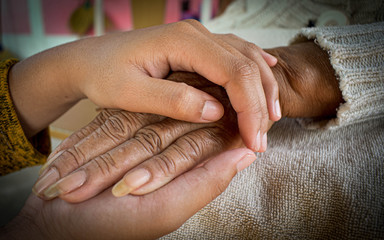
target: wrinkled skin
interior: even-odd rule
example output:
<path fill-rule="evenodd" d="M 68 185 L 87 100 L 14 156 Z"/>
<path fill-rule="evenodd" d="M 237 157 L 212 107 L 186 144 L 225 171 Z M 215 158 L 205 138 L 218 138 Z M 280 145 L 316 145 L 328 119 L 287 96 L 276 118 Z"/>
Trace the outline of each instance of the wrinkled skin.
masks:
<path fill-rule="evenodd" d="M 233 35 L 212 34 L 198 21 L 189 19 L 184 21 L 124 32 L 115 32 L 96 37 L 88 37 L 49 49 L 21 61 L 11 68 L 8 79 L 14 106 L 25 135 L 29 138 L 46 128 L 56 119 L 82 99 L 87 98 L 101 107 L 121 109 L 129 111 L 156 114 L 190 122 L 201 123 L 216 121 L 223 116 L 223 108 L 215 98 L 186 84 L 164 81 L 171 71 L 183 71 L 196 72 L 220 86 L 224 86 L 237 113 L 240 132 L 246 146 L 255 151 L 260 151 L 261 138 L 255 138 L 259 130 L 262 136 L 267 130 L 268 119 L 279 120 L 281 116 L 273 109 L 278 98 L 278 87 L 270 68 L 276 63 L 276 59 L 254 44 Z"/>
<path fill-rule="evenodd" d="M 120 160 L 123 166 L 127 167 L 132 154 L 137 161 L 131 167 L 135 167 L 148 157 L 155 162 L 145 162 L 147 168 L 156 168 L 156 161 L 161 162 L 161 158 L 146 149 L 161 151 L 151 143 L 156 139 L 170 138 L 168 147 L 160 154 L 166 154 L 167 149 L 174 149 L 166 159 L 176 160 L 168 166 L 177 166 L 183 170 L 194 168 L 177 177 L 160 189 L 144 195 L 136 196 L 131 194 L 120 198 L 113 197 L 110 187 L 89 200 L 76 204 L 71 204 L 57 198 L 50 201 L 44 201 L 33 195 L 28 200 L 21 214 L 3 230 L 11 236 L 59 239 L 63 238 L 92 239 L 140 239 L 155 238 L 175 230 L 193 214 L 221 193 L 238 170 L 234 166 L 239 156 L 233 153 L 243 150 L 235 149 L 208 160 L 204 158 L 231 147 L 238 143 L 237 125 L 229 110 L 220 123 L 199 125 L 172 120 L 153 115 L 131 113 L 115 110 L 104 110 L 95 121 L 73 135 L 61 145 L 58 150 L 67 150 L 55 159 L 51 157 L 45 172 L 52 166 L 61 166 L 60 173 L 69 172 L 85 159 L 98 159 L 97 155 L 110 149 L 119 148 L 129 141 L 135 134 L 140 136 L 134 141 L 144 143 L 130 145 L 116 161 Z M 287 47 L 267 50 L 279 59 L 278 65 L 272 69 L 279 84 L 283 115 L 290 117 L 329 117 L 334 115 L 336 107 L 342 102 L 341 93 L 337 86 L 337 81 L 327 55 L 312 42 L 308 42 Z M 97 193 L 100 189 L 93 191 L 88 179 L 83 186 L 70 193 L 60 195 L 60 198 L 71 201 L 81 201 Z M 93 164 L 95 172 L 89 178 L 102 180 L 108 174 L 118 174 L 117 181 L 125 172 L 118 172 L 117 165 L 107 168 L 108 161 L 100 160 L 100 164 Z M 196 75 L 177 73 L 177 81 L 192 78 L 200 79 Z M 125 125 L 119 125 L 117 119 L 124 120 L 129 124 L 129 131 L 121 131 Z M 205 91 L 221 92 L 220 87 L 209 87 Z M 160 176 L 159 183 L 161 176 L 172 176 L 160 170 L 156 176 Z M 74 154 L 79 154 L 78 162 L 74 161 Z M 166 144 L 163 140 L 158 146 L 164 147 Z M 87 152 L 74 149 L 84 147 Z M 152 133 L 139 135 L 140 131 Z M 108 178 L 108 186 L 114 183 Z M 166 166 L 166 170 L 175 168 Z M 147 156 L 140 158 L 140 153 Z M 102 168 L 97 172 L 97 166 Z M 140 194 L 139 189 L 135 193 Z M 193 167 L 200 163 L 198 167 Z"/>
<path fill-rule="evenodd" d="M 91 124 L 79 131 L 63 142 L 52 155 L 60 154 L 43 174 L 47 173 L 51 169 L 59 170 L 57 176 L 63 177 L 75 170 L 84 170 L 88 178 L 79 189 L 75 189 L 69 192 L 65 186 L 60 190 L 61 198 L 71 202 L 77 202 L 85 200 L 91 197 L 120 180 L 124 174 L 135 169 L 144 168 L 152 174 L 149 182 L 137 190 L 133 189 L 135 194 L 144 194 L 152 191 L 164 185 L 180 174 L 191 169 L 206 159 L 221 152 L 242 145 L 237 126 L 236 113 L 231 106 L 225 90 L 194 73 L 176 72 L 169 76 L 169 80 L 184 82 L 208 93 L 220 100 L 225 109 L 225 114 L 220 120 L 214 123 L 200 124 L 184 122 L 150 114 L 133 113 L 119 110 L 103 110 Z M 40 190 L 38 194 L 44 196 Z"/>
<path fill-rule="evenodd" d="M 336 110 L 343 101 L 338 81 L 333 68 L 330 63 L 328 53 L 320 48 L 319 46 L 311 41 L 295 44 L 288 47 L 282 47 L 266 50 L 271 54 L 278 58 L 278 64 L 272 69 L 278 82 L 281 101 L 282 114 L 284 117 L 297 118 L 328 118 L 335 117 Z"/>
<path fill-rule="evenodd" d="M 97 117 L 95 121 L 70 137 L 57 149 L 50 159 L 42 175 L 47 175 L 48 169 L 55 169 L 50 181 L 40 181 L 36 184 L 35 189 L 39 196 L 48 199 L 58 196 L 63 199 L 70 202 L 79 202 L 94 196 L 104 189 L 117 182 L 128 172 L 123 182 L 130 188 L 125 194 L 143 194 L 153 191 L 167 183 L 177 176 L 199 164 L 209 157 L 230 148 L 241 145 L 237 127 L 236 116 L 223 89 L 192 73 L 173 73 L 168 79 L 175 81 L 181 81 L 207 92 L 219 100 L 225 107 L 225 115 L 221 120 L 215 123 L 203 124 L 188 123 L 165 118 L 155 115 L 132 113 L 116 110 L 105 110 Z M 333 117 L 342 99 L 335 75 L 329 62 L 327 53 L 322 50 L 312 42 L 306 42 L 287 47 L 271 49 L 266 51 L 278 58 L 278 63 L 272 70 L 279 84 L 282 114 L 287 117 Z M 74 171 L 84 170 L 86 178 L 74 185 L 72 176 L 62 179 L 48 191 L 47 187 Z M 146 169 L 150 176 L 148 182 L 144 184 L 135 182 L 138 178 L 132 170 Z"/>

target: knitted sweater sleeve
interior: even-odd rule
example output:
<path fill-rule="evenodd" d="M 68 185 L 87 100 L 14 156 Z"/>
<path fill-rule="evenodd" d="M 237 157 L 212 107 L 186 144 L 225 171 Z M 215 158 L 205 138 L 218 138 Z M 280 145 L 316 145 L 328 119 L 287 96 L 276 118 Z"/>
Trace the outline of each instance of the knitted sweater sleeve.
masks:
<path fill-rule="evenodd" d="M 339 86 L 345 103 L 339 106 L 337 113 L 337 117 L 327 122 L 325 128 L 330 129 L 384 117 L 384 22 L 363 25 L 355 25 L 340 27 L 308 28 L 302 29 L 299 35 L 293 40 L 292 44 L 308 39 L 312 39 L 320 46 L 329 53 L 331 63 L 339 80 Z M 299 121 L 305 126 L 311 128 L 317 128 L 325 124 L 314 119 L 300 119 Z"/>
<path fill-rule="evenodd" d="M 14 108 L 9 90 L 8 79 L 8 73 L 12 66 L 18 62 L 15 60 L 7 60 L 7 61 L 0 63 L 0 137 L 0 175 L 4 175 L 20 169 L 26 167 L 44 163 L 50 150 L 50 141 L 47 128 L 30 139 L 26 137 L 21 126 Z"/>

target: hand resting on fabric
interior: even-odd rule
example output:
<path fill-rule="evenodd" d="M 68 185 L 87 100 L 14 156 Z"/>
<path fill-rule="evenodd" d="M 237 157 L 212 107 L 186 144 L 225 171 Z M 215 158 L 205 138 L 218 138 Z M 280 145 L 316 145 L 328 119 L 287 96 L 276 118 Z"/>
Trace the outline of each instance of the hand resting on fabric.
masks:
<path fill-rule="evenodd" d="M 120 198 L 115 198 L 111 193 L 111 189 L 106 190 L 89 200 L 75 204 L 70 204 L 60 199 L 54 199 L 50 201 L 45 201 L 31 194 L 20 214 L 10 223 L 0 230 L 1 239 L 115 239 L 156 239 L 177 229 L 194 214 L 214 199 L 225 190 L 231 180 L 237 173 L 251 164 L 256 158 L 251 150 L 243 148 L 228 151 L 211 158 L 201 166 L 193 169 L 181 175 L 165 186 L 151 193 L 141 196 L 130 195 Z"/>
<path fill-rule="evenodd" d="M 126 172 L 124 179 L 114 189 L 114 194 L 118 196 L 129 194 L 144 194 L 152 191 L 164 185 L 183 172 L 192 168 L 209 157 L 231 147 L 237 146 L 241 143 L 238 133 L 235 114 L 230 105 L 222 88 L 211 84 L 197 75 L 188 73 L 175 73 L 169 78 L 175 81 L 183 81 L 207 92 L 221 101 L 226 108 L 225 115 L 219 122 L 206 124 L 193 124 L 164 118 L 156 115 L 138 114 L 114 110 L 106 110 L 100 114 L 96 120 L 64 141 L 52 155 L 34 189 L 40 197 L 48 199 L 58 196 L 66 201 L 77 202 L 88 199 L 121 179 Z M 312 42 L 306 42 L 290 46 L 265 50 L 278 58 L 278 63 L 272 70 L 278 83 L 283 117 L 331 117 L 335 115 L 336 109 L 342 101 L 341 95 L 334 72 L 329 62 L 327 53 Z"/>

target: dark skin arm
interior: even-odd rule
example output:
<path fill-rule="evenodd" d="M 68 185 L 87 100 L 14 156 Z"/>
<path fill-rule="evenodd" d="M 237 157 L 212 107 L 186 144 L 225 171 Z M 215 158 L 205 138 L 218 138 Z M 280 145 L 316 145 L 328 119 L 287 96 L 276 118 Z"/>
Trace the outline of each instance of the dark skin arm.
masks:
<path fill-rule="evenodd" d="M 328 54 L 312 41 L 292 45 L 288 47 L 283 47 L 265 50 L 279 59 L 277 64 L 272 70 L 278 82 L 280 93 L 282 113 L 283 117 L 298 118 L 324 118 L 335 117 L 336 110 L 343 101 L 342 96 L 334 70 L 330 63 Z"/>

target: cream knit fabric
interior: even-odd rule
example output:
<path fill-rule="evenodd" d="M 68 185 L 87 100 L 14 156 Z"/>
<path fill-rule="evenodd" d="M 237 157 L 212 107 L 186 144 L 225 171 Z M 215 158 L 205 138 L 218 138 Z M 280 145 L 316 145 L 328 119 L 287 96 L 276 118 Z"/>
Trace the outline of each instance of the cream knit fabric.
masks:
<path fill-rule="evenodd" d="M 293 119 L 284 119 L 275 124 L 268 134 L 268 151 L 258 155 L 256 162 L 235 177 L 226 191 L 187 221 L 183 226 L 162 239 L 384 239 L 384 29 L 384 23 L 328 28 L 319 28 L 303 29 L 295 41 L 299 41 L 303 37 L 315 40 L 321 47 L 329 52 L 331 62 L 340 81 L 340 87 L 346 103 L 339 107 L 337 118 L 327 123 L 327 128 L 315 129 L 303 128 Z M 306 120 L 307 126 L 317 126 L 318 122 Z"/>
<path fill-rule="evenodd" d="M 260 28 L 299 28 L 306 27 L 310 20 L 315 21 L 325 12 L 331 10 L 336 10 L 345 15 L 349 20 L 349 24 L 360 24 L 384 21 L 384 1 L 378 0 L 237 0 L 231 4 L 223 15 L 216 18 L 207 24 L 208 29 L 218 31 L 225 29 Z"/>
<path fill-rule="evenodd" d="M 273 126 L 268 135 L 269 143 L 267 153 L 258 154 L 258 159 L 248 168 L 235 177 L 225 192 L 191 218 L 180 228 L 162 239 L 384 239 L 384 149 L 384 125 L 383 118 L 338 128 L 332 131 L 310 130 L 300 127 L 294 119 L 284 119 Z"/>
<path fill-rule="evenodd" d="M 330 54 L 330 61 L 340 82 L 339 84 L 345 103 L 340 106 L 337 114 L 337 118 L 330 121 L 326 126 L 328 128 L 352 124 L 373 119 L 379 119 L 384 117 L 384 22 L 365 25 L 357 25 L 341 27 L 313 28 L 307 28 L 302 30 L 300 35 L 295 40 L 296 43 L 303 38 L 308 39 L 313 39 L 325 50 Z M 316 127 L 319 125 L 310 119 L 303 119 L 299 121 L 309 127 Z"/>

